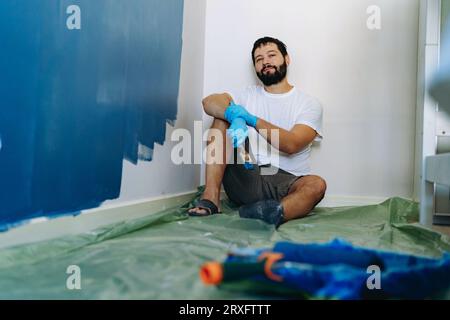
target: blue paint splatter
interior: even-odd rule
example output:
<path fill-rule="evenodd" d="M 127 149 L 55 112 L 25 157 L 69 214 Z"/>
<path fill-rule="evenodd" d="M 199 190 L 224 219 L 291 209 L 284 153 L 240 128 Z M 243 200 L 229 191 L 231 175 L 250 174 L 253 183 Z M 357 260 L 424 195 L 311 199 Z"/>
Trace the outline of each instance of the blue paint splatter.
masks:
<path fill-rule="evenodd" d="M 154 143 L 164 143 L 166 123 L 176 120 L 182 38 L 183 12 L 183 0 L 142 0 L 126 1 L 104 0 L 80 0 L 76 1 L 32 0 L 23 1 L 3 0 L 0 4 L 0 36 L 3 45 L 0 54 L 0 97 L 1 101 L 0 130 L 2 134 L 0 160 L 0 226 L 39 216 L 51 216 L 98 206 L 105 200 L 118 198 L 120 190 L 123 158 L 136 164 L 139 158 L 150 160 Z M 75 3 L 81 8 L 82 30 L 68 30 L 66 26 L 66 7 Z M 139 157 L 139 144 L 149 151 Z"/>

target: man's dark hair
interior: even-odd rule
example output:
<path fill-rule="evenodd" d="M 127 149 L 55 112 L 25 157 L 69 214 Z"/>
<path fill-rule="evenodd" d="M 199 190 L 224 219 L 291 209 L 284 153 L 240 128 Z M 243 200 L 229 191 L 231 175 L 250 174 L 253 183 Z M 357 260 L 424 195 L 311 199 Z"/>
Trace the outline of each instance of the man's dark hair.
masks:
<path fill-rule="evenodd" d="M 266 36 L 257 40 L 254 44 L 252 51 L 252 60 L 254 65 L 255 63 L 255 59 L 254 54 L 256 50 L 262 46 L 269 44 L 267 43 L 272 43 L 276 44 L 280 52 L 281 52 L 284 58 L 288 54 L 287 52 L 287 48 L 285 44 L 281 41 L 275 38 L 269 37 Z"/>

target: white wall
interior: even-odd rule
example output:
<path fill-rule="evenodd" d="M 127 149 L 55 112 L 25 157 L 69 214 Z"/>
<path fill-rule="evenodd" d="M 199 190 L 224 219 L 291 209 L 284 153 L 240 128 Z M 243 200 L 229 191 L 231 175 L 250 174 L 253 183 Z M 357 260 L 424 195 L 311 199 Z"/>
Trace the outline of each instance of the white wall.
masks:
<path fill-rule="evenodd" d="M 171 153 L 173 146 L 178 143 L 170 141 L 171 134 L 175 128 L 184 128 L 193 132 L 194 120 L 202 121 L 202 110 L 201 103 L 203 92 L 204 42 L 206 0 L 185 0 L 184 8 L 183 39 L 179 99 L 177 120 L 174 127 L 167 125 L 166 137 L 164 145 L 155 144 L 152 162 L 139 161 L 137 166 L 126 161 L 123 162 L 123 169 L 121 190 L 119 199 L 104 202 L 103 206 L 110 206 L 119 205 L 125 202 L 145 200 L 150 198 L 187 192 L 196 190 L 200 182 L 200 167 L 193 165 L 174 165 L 171 160 Z"/>
<path fill-rule="evenodd" d="M 328 196 L 337 195 L 369 197 L 412 196 L 414 175 L 414 152 L 419 0 L 276 0 L 207 0 L 206 17 L 204 95 L 241 88 L 256 81 L 252 68 L 250 52 L 254 41 L 261 36 L 270 35 L 283 40 L 287 45 L 293 62 L 289 71 L 289 80 L 302 90 L 317 97 L 324 105 L 324 141 L 313 149 L 312 166 L 314 172 L 324 177 L 328 183 Z M 367 15 L 366 10 L 371 4 L 381 7 L 382 29 L 378 31 L 370 31 L 366 26 Z M 205 116 L 205 127 L 209 125 L 209 117 Z"/>
<path fill-rule="evenodd" d="M 450 151 L 450 105 L 438 104 L 438 111 L 436 115 L 436 124 L 437 146 L 436 154 L 449 153 Z M 450 0 L 442 0 L 439 15 L 441 17 L 440 21 L 435 22 L 440 24 L 438 45 L 440 59 L 439 63 L 441 65 L 445 48 L 444 38 L 446 32 L 450 32 L 450 28 L 447 27 L 450 15 Z M 450 214 L 450 186 L 435 184 L 435 212 L 439 214 Z"/>

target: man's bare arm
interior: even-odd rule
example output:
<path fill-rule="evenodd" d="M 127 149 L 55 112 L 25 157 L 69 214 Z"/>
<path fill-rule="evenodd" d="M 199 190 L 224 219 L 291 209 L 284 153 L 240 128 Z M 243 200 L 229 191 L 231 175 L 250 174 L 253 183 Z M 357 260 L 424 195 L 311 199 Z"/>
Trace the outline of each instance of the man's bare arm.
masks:
<path fill-rule="evenodd" d="M 260 118 L 259 118 L 255 129 L 272 145 L 279 150 L 288 154 L 294 154 L 302 150 L 313 141 L 317 134 L 315 130 L 305 125 L 296 125 L 292 130 L 288 131 L 272 124 Z M 232 97 L 226 93 L 221 94 L 213 94 L 203 99 L 202 102 L 205 113 L 215 118 L 226 120 L 224 114 L 226 110 L 232 101 Z M 275 129 L 279 131 L 279 146 L 272 142 L 272 135 L 271 130 Z"/>
<path fill-rule="evenodd" d="M 202 100 L 202 102 L 205 113 L 215 118 L 226 120 L 224 116 L 226 108 L 231 104 L 232 98 L 228 93 L 224 93 L 222 94 L 214 94 L 207 97 Z"/>
<path fill-rule="evenodd" d="M 260 118 L 259 118 L 256 126 L 256 130 L 273 146 L 279 150 L 288 154 L 294 154 L 302 150 L 312 142 L 315 138 L 317 134 L 315 130 L 308 126 L 299 124 L 294 126 L 292 130 L 288 131 L 272 124 Z M 278 130 L 279 140 L 279 145 L 276 144 L 276 141 L 272 141 L 273 132 L 270 131 L 274 130 Z"/>

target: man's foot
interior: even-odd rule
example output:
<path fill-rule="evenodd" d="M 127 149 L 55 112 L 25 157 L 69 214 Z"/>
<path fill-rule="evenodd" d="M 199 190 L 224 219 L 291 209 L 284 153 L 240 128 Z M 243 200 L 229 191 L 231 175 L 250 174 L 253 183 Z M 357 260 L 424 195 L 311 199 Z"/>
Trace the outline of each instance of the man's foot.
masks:
<path fill-rule="evenodd" d="M 219 199 L 216 197 L 212 200 L 204 194 L 202 199 L 197 201 L 198 202 L 194 203 L 195 207 L 193 207 L 188 210 L 188 214 L 191 216 L 207 216 L 215 214 L 220 213 L 219 203 L 220 203 Z"/>
<path fill-rule="evenodd" d="M 241 218 L 257 219 L 262 220 L 269 224 L 275 225 L 277 227 L 284 223 L 284 212 L 282 204 L 280 202 L 270 199 L 272 200 L 263 200 L 252 204 L 241 206 L 239 209 L 239 214 Z"/>

